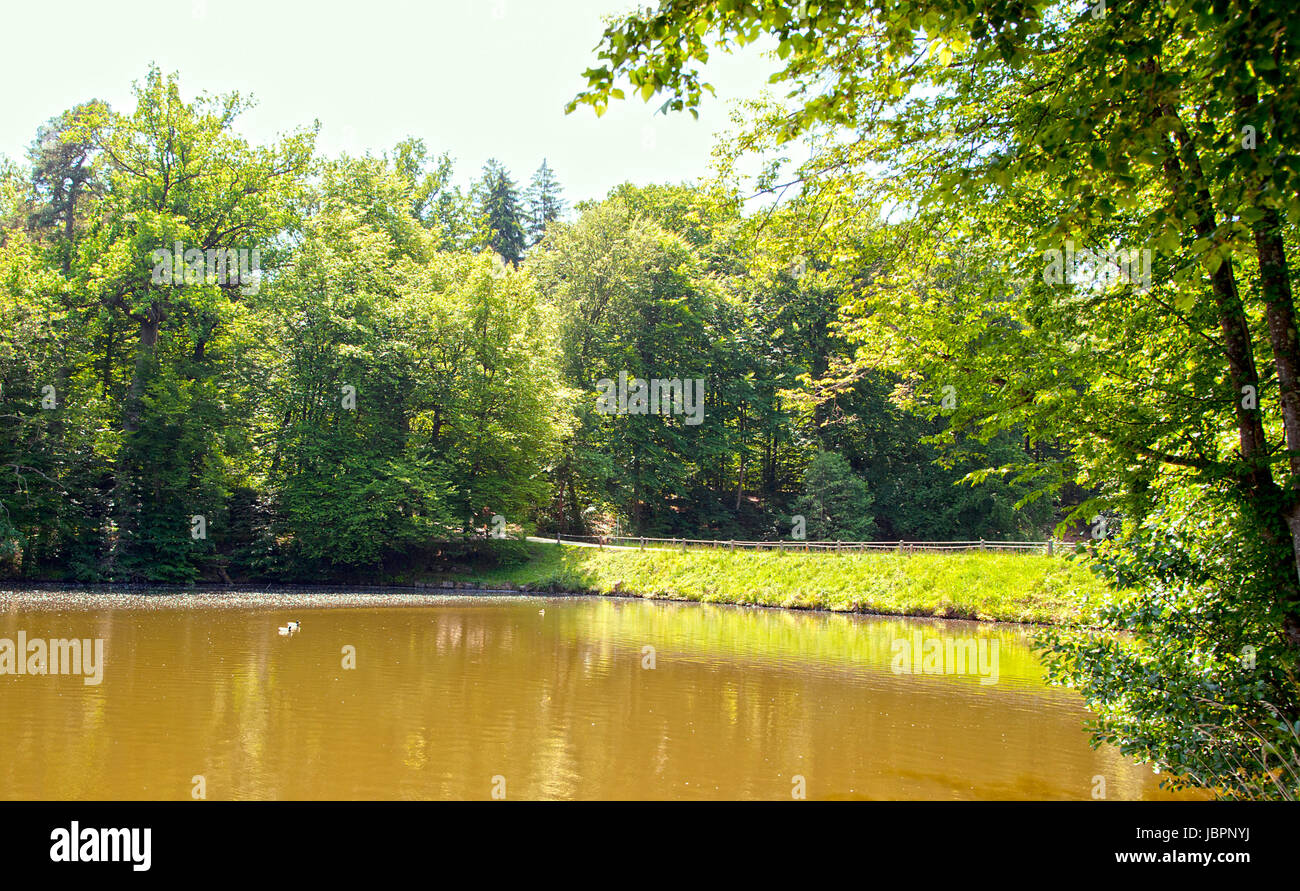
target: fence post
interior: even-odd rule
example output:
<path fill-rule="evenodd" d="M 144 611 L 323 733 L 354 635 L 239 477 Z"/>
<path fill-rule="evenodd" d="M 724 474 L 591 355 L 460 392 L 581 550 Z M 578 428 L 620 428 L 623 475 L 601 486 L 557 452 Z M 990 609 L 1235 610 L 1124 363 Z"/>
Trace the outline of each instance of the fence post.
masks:
<path fill-rule="evenodd" d="M 669 542 L 669 550 L 680 548 L 682 552 L 689 551 L 688 545 L 695 543 L 703 547 L 732 550 L 749 547 L 758 550 L 776 550 L 781 553 L 792 552 L 812 553 L 814 542 L 820 551 L 832 551 L 832 542 L 788 541 L 781 539 L 774 541 L 750 541 L 711 539 L 696 540 L 672 538 L 655 540 Z M 906 540 L 896 540 L 892 549 L 900 556 L 909 556 L 920 550 L 969 550 L 972 544 L 981 552 L 1007 550 L 1029 550 L 1025 543 L 990 541 L 982 538 L 977 541 L 955 542 L 913 542 Z M 887 542 L 859 542 L 836 539 L 833 543 L 833 550 L 838 553 L 853 552 L 883 551 L 889 546 Z M 597 547 L 602 549 L 618 540 L 636 541 L 640 550 L 647 550 L 649 538 L 644 537 L 596 535 L 587 537 L 596 539 Z M 1052 557 L 1056 552 L 1056 539 L 1050 538 L 1041 543 L 1045 549 L 1039 552 Z M 563 533 L 557 530 L 554 543 L 563 545 Z M 1082 542 L 1080 549 L 1091 549 L 1092 542 Z M 575 541 L 583 536 L 575 536 Z"/>
<path fill-rule="evenodd" d="M 1047 542 L 1047 555 L 1052 557 L 1053 553 L 1053 539 L 1049 539 Z"/>

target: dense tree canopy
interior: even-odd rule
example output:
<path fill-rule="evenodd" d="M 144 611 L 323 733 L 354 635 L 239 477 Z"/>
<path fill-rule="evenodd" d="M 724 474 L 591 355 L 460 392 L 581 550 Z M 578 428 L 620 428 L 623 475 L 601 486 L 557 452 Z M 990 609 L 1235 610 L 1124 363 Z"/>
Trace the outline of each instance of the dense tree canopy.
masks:
<path fill-rule="evenodd" d="M 785 97 L 751 103 L 723 156 L 725 177 L 748 152 L 766 161 L 756 189 L 784 202 L 762 239 L 776 256 L 809 258 L 820 283 L 842 297 L 837 331 L 855 347 L 851 358 L 810 379 L 807 398 L 819 407 L 849 385 L 885 370 L 900 380 L 895 403 L 949 421 L 941 437 L 956 456 L 1014 433 L 1026 446 L 974 471 L 972 480 L 1003 476 L 1045 494 L 1081 489 L 1074 520 L 1109 511 L 1121 520 L 1122 539 L 1105 558 L 1106 571 L 1127 591 L 1094 614 L 1105 630 L 1128 630 L 1133 638 L 1086 632 L 1056 634 L 1048 654 L 1055 678 L 1080 687 L 1099 718 L 1098 737 L 1233 795 L 1295 794 L 1295 776 L 1276 765 L 1296 762 L 1297 658 L 1300 651 L 1300 353 L 1292 286 L 1300 207 L 1300 113 L 1294 86 L 1300 73 L 1300 28 L 1290 3 L 1206 0 L 1121 4 L 1020 0 L 812 0 L 795 5 L 764 0 L 668 0 L 609 24 L 585 90 L 571 103 L 602 110 L 630 84 L 645 100 L 664 93 L 663 110 L 696 109 L 708 89 L 698 70 L 713 50 L 767 41 Z"/>
<path fill-rule="evenodd" d="M 508 170 L 493 161 L 468 194 L 456 187 L 451 159 L 410 138 L 383 156 L 320 158 L 307 131 L 266 147 L 251 146 L 232 129 L 247 101 L 236 95 L 184 101 L 177 79 L 150 69 L 128 113 L 91 101 L 53 119 L 37 133 L 27 167 L 8 165 L 0 178 L 0 293 L 6 322 L 0 336 L 0 534 L 6 571 L 32 577 L 153 580 L 326 577 L 416 555 L 431 542 L 485 532 L 497 516 L 516 528 L 736 537 L 789 536 L 795 499 L 808 496 L 805 470 L 818 454 L 873 497 L 843 502 L 864 513 L 836 528 L 903 538 L 1042 536 L 1055 513 L 1013 511 L 1029 490 L 998 478 L 958 486 L 979 461 L 950 461 L 930 439 L 946 431 L 946 421 L 903 409 L 888 398 L 901 379 L 889 370 L 860 375 L 831 394 L 811 394 L 808 383 L 853 360 L 854 346 L 835 326 L 839 296 L 823 276 L 794 274 L 759 235 L 798 221 L 747 217 L 733 186 L 624 186 L 566 216 L 558 180 L 543 162 L 523 208 Z M 663 385 L 659 412 L 602 414 L 597 399 L 600 380 Z M 994 444 L 1007 461 L 1025 458 L 1010 435 Z M 526 221 L 538 242 L 524 254 Z"/>

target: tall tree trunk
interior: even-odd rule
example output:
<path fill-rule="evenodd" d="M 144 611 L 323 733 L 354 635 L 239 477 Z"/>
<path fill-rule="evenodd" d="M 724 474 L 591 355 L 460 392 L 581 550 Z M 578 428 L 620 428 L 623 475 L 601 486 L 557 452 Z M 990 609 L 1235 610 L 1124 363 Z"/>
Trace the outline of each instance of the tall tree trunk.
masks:
<path fill-rule="evenodd" d="M 735 511 L 739 514 L 743 498 L 746 456 L 747 452 L 744 441 L 746 416 L 745 405 L 742 401 L 739 422 L 739 441 L 738 445 L 739 457 L 739 465 L 735 504 Z"/>
<path fill-rule="evenodd" d="M 1276 210 L 1268 209 L 1254 227 L 1265 313 L 1280 391 L 1280 399 L 1291 473 L 1300 481 L 1300 344 L 1280 222 Z"/>
<path fill-rule="evenodd" d="M 1275 207 L 1263 205 L 1260 199 L 1268 184 L 1256 173 L 1252 188 L 1254 203 L 1263 214 L 1252 226 L 1258 262 L 1261 290 L 1265 306 L 1265 315 L 1278 385 L 1289 471 L 1282 509 L 1290 533 L 1297 578 L 1300 578 L 1300 344 L 1280 218 Z M 1258 94 L 1252 89 L 1239 97 L 1238 106 L 1244 114 L 1251 115 L 1258 108 Z M 1300 631 L 1300 602 L 1293 611 L 1296 625 Z"/>
<path fill-rule="evenodd" d="M 572 474 L 570 472 L 568 490 L 569 514 L 570 519 L 569 526 L 565 527 L 563 531 L 568 531 L 572 530 L 577 534 L 581 534 L 585 531 L 583 527 L 583 520 L 576 487 L 573 482 Z"/>
<path fill-rule="evenodd" d="M 154 301 L 146 309 L 140 321 L 140 325 L 135 366 L 127 402 L 124 429 L 127 433 L 138 432 L 142 408 L 142 399 L 147 375 L 154 359 L 159 336 L 160 325 L 164 315 L 161 305 Z"/>
<path fill-rule="evenodd" d="M 1277 565 L 1270 570 L 1283 589 L 1279 593 L 1288 606 L 1284 630 L 1292 644 L 1300 645 L 1300 535 L 1288 506 L 1288 497 L 1273 478 L 1258 394 L 1259 382 L 1250 330 L 1229 257 L 1225 257 L 1210 276 L 1233 396 L 1240 443 L 1241 467 L 1238 478 L 1250 509 L 1260 523 L 1260 535 L 1281 554 L 1289 553 L 1289 570 Z M 1175 122 L 1172 129 L 1178 151 L 1167 156 L 1163 166 L 1176 210 L 1185 214 L 1190 212 L 1194 221 L 1193 229 L 1199 239 L 1212 239 L 1217 229 L 1216 213 L 1200 159 L 1191 137 L 1171 105 L 1158 105 L 1161 115 Z M 1273 299 L 1282 324 L 1286 314 L 1280 292 Z M 1271 271 L 1275 288 L 1285 277 L 1285 265 Z M 1252 408 L 1243 397 L 1246 386 L 1253 387 L 1256 397 Z M 1284 256 L 1278 253 L 1269 262 L 1284 262 Z M 1265 262 L 1261 253 L 1261 274 Z M 1288 285 L 1286 304 L 1290 304 Z"/>
<path fill-rule="evenodd" d="M 1243 470 L 1238 479 L 1254 497 L 1261 497 L 1271 488 L 1275 490 L 1268 464 L 1268 450 L 1258 400 L 1249 408 L 1243 398 L 1243 387 L 1250 386 L 1258 392 L 1258 379 L 1249 327 L 1237 287 L 1230 257 L 1225 257 L 1210 276 L 1232 391 Z M 1174 211 L 1184 219 L 1190 214 L 1193 220 L 1193 230 L 1199 239 L 1212 239 L 1217 227 L 1216 213 L 1197 150 L 1175 107 L 1165 98 L 1152 95 L 1152 107 L 1159 119 L 1172 122 L 1168 131 L 1175 141 L 1164 159 L 1163 168 Z M 1161 69 L 1154 57 L 1142 63 L 1143 70 L 1155 74 Z"/>
<path fill-rule="evenodd" d="M 1293 558 L 1300 579 L 1300 344 L 1280 222 L 1276 211 L 1268 209 L 1254 227 L 1265 313 L 1278 383 L 1288 459 L 1289 474 L 1282 502 L 1282 512 L 1290 533 Z M 1292 640 L 1300 645 L 1300 601 L 1292 605 L 1286 631 Z"/>
<path fill-rule="evenodd" d="M 1258 399 L 1251 408 L 1243 397 L 1243 388 L 1249 386 L 1258 390 L 1258 377 L 1249 327 L 1235 279 L 1231 258 L 1226 256 L 1210 276 L 1233 396 L 1233 401 L 1239 436 L 1239 450 L 1243 466 L 1242 481 L 1249 490 L 1262 494 L 1274 486 L 1268 464 L 1268 451 Z M 1193 230 L 1199 239 L 1212 239 L 1217 227 L 1212 200 L 1195 147 L 1180 121 L 1172 130 L 1179 150 L 1166 156 L 1163 166 L 1175 209 L 1181 213 L 1191 213 L 1194 219 Z M 1178 121 L 1173 108 L 1165 104 L 1159 110 L 1163 116 Z"/>
<path fill-rule="evenodd" d="M 1251 489 L 1263 490 L 1272 479 L 1267 464 L 1267 443 L 1257 399 L 1252 408 L 1243 397 L 1244 387 L 1258 388 L 1258 376 L 1248 323 L 1236 284 L 1231 258 L 1225 257 L 1210 277 L 1233 395 L 1233 401 L 1239 436 L 1239 450 L 1243 465 L 1244 480 Z M 1177 207 L 1181 210 L 1189 209 L 1195 214 L 1194 233 L 1201 239 L 1212 239 L 1217 226 L 1208 189 L 1204 187 L 1199 162 L 1191 145 L 1180 138 L 1180 157 L 1170 155 L 1164 162 L 1165 173 Z"/>
<path fill-rule="evenodd" d="M 164 316 L 162 305 L 155 301 L 151 303 L 138 318 L 140 323 L 135 363 L 126 402 L 123 429 L 128 435 L 139 431 L 143 405 L 143 395 L 149 373 L 154 365 L 161 321 Z M 107 556 L 107 564 L 111 572 L 119 564 L 127 549 L 125 537 L 132 533 L 137 504 L 127 503 L 135 497 L 131 492 L 127 478 L 139 472 L 140 468 L 132 466 L 131 461 L 119 460 L 112 493 L 117 530 L 117 535 Z"/>

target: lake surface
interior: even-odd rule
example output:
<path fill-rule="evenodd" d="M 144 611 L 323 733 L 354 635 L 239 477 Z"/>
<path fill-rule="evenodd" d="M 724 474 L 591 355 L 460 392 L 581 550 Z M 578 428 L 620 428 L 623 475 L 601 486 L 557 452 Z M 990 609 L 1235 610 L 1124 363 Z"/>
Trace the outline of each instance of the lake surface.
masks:
<path fill-rule="evenodd" d="M 88 686 L 80 675 L 0 675 L 0 799 L 189 799 L 200 786 L 208 799 L 492 799 L 718 799 L 789 799 L 802 788 L 808 799 L 1091 799 L 1101 776 L 1108 799 L 1165 798 L 1150 768 L 1134 765 L 1113 749 L 1090 749 L 1078 695 L 1043 683 L 1025 631 L 1002 626 L 615 599 L 329 595 L 97 595 L 0 592 L 0 639 L 85 638 L 105 641 L 101 683 Z M 973 655 L 965 666 L 948 657 L 938 666 L 898 654 L 904 646 L 934 653 L 932 639 Z M 295 618 L 300 632 L 281 637 L 276 629 Z"/>

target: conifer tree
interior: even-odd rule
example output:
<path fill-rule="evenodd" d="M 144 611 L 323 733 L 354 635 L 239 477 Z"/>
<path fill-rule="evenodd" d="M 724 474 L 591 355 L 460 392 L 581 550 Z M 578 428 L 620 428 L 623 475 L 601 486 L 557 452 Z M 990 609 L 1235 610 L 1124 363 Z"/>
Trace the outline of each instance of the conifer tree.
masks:
<path fill-rule="evenodd" d="M 527 243 L 518 189 L 504 166 L 494 159 L 489 159 L 484 167 L 483 176 L 476 188 L 481 224 L 483 230 L 482 243 L 497 253 L 505 262 L 516 265 L 520 262 Z"/>
<path fill-rule="evenodd" d="M 548 224 L 558 218 L 565 211 L 565 203 L 560 195 L 562 191 L 559 182 L 544 158 L 542 163 L 534 174 L 525 195 L 528 211 L 528 239 L 530 245 L 535 244 L 541 239 Z"/>

